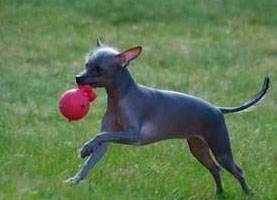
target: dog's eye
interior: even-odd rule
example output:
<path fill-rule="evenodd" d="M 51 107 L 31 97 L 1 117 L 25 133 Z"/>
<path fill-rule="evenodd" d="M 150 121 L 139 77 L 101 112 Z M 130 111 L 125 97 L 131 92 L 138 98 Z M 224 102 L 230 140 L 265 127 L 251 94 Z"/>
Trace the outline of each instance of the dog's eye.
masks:
<path fill-rule="evenodd" d="M 96 65 L 95 68 L 96 72 L 99 73 L 103 70 L 102 69 L 100 66 Z"/>

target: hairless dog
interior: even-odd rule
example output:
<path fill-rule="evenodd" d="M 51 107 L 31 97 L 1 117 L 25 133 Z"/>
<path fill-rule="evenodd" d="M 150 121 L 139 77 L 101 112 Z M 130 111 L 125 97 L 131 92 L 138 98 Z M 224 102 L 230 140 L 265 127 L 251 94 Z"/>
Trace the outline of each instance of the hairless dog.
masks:
<path fill-rule="evenodd" d="M 224 114 L 239 112 L 248 108 L 261 101 L 268 89 L 270 81 L 269 76 L 265 77 L 263 86 L 260 92 L 251 100 L 240 106 L 232 108 L 223 108 L 212 105 L 205 101 L 193 96 L 177 92 L 164 90 L 159 90 L 137 84 L 131 75 L 127 68 L 129 62 L 139 56 L 143 48 L 139 46 L 120 52 L 103 44 L 98 38 L 97 43 L 97 48 L 88 55 L 85 62 L 85 71 L 80 75 L 76 76 L 76 82 L 79 84 L 89 84 L 94 87 L 105 87 L 107 94 L 107 109 L 103 118 L 101 131 L 85 144 L 80 151 L 80 156 L 83 158 L 90 156 L 74 177 L 68 179 L 66 182 L 70 184 L 76 184 L 85 177 L 90 169 L 99 161 L 106 151 L 109 144 L 114 143 L 133 145 L 144 145 L 167 139 L 187 139 L 191 153 L 201 164 L 209 170 L 215 181 L 217 194 L 223 193 L 223 190 L 220 173 L 220 168 L 210 154 L 210 149 L 219 164 L 233 175 L 239 182 L 244 192 L 248 194 L 252 192 L 244 178 L 242 170 L 234 161 L 232 153 L 227 129 L 224 118 Z"/>

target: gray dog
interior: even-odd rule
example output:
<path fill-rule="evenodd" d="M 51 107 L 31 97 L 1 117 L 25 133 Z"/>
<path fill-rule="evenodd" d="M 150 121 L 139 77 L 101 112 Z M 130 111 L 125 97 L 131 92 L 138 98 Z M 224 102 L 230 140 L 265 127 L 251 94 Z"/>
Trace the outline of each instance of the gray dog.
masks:
<path fill-rule="evenodd" d="M 94 87 L 105 87 L 107 94 L 107 109 L 102 121 L 102 130 L 83 146 L 79 154 L 83 158 L 90 156 L 75 176 L 65 181 L 70 184 L 76 184 L 85 177 L 90 169 L 99 161 L 106 151 L 109 144 L 114 143 L 133 145 L 144 145 L 167 139 L 187 139 L 192 154 L 198 161 L 210 171 L 216 183 L 217 194 L 223 193 L 223 190 L 220 173 L 220 168 L 211 156 L 210 149 L 219 164 L 233 175 L 239 182 L 244 192 L 248 194 L 252 192 L 251 191 L 243 176 L 242 170 L 234 161 L 230 145 L 227 129 L 224 118 L 224 114 L 239 112 L 248 108 L 261 101 L 268 89 L 270 81 L 269 77 L 265 77 L 262 90 L 251 100 L 240 106 L 232 108 L 224 108 L 218 107 L 198 98 L 182 93 L 164 90 L 159 90 L 140 85 L 135 82 L 127 68 L 129 62 L 139 56 L 143 48 L 139 46 L 120 52 L 102 44 L 98 38 L 97 43 L 97 48 L 89 54 L 85 64 L 85 71 L 80 75 L 76 76 L 76 82 L 79 84 L 89 84 Z"/>

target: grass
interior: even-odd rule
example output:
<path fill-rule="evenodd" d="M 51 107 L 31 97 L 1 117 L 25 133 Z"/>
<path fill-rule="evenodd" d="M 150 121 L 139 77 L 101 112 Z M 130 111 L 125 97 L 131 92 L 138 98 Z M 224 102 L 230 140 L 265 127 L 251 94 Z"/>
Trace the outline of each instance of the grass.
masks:
<path fill-rule="evenodd" d="M 269 73 L 273 81 L 270 92 L 263 102 L 251 112 L 226 116 L 226 120 L 228 125 L 235 159 L 244 169 L 246 178 L 256 193 L 250 199 L 276 199 L 277 131 L 277 98 L 276 91 L 277 67 L 277 3 L 272 0 L 232 0 L 223 1 L 217 0 L 205 1 L 201 0 L 147 1 L 116 0 L 110 1 L 106 0 L 84 1 L 0 0 L 0 165 L 0 199 L 14 200 L 21 199 L 102 199 L 163 199 L 216 199 L 213 180 L 207 171 L 191 156 L 185 141 L 179 140 L 166 141 L 140 148 L 116 145 L 112 145 L 102 160 L 82 183 L 73 187 L 64 186 L 63 181 L 74 174 L 83 161 L 77 157 L 77 151 L 81 145 L 99 130 L 101 117 L 105 109 L 106 97 L 103 89 L 97 89 L 98 96 L 88 116 L 79 122 L 67 123 L 59 114 L 57 103 L 59 96 L 63 91 L 74 87 L 74 76 L 83 68 L 83 58 L 86 52 L 93 47 L 97 36 L 103 37 L 105 43 L 123 49 L 139 44 L 144 46 L 144 51 L 140 58 L 133 62 L 129 67 L 138 82 L 154 87 L 176 90 L 198 96 L 220 106 L 228 106 L 237 105 L 251 98 L 260 88 L 265 75 Z M 236 181 L 225 171 L 223 177 L 226 194 L 218 199 L 246 199 Z"/>

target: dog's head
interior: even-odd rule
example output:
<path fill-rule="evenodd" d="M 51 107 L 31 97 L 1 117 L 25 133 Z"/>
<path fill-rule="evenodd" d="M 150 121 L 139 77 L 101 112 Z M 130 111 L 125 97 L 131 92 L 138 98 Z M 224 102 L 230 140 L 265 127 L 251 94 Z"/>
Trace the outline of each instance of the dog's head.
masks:
<path fill-rule="evenodd" d="M 85 60 L 85 70 L 81 74 L 76 76 L 76 80 L 77 84 L 89 84 L 93 87 L 106 87 L 110 85 L 112 81 L 116 74 L 123 68 L 127 67 L 130 61 L 134 59 L 139 56 L 142 50 L 141 46 L 134 47 L 122 52 L 116 50 L 103 44 L 98 38 L 97 40 L 97 48 L 92 51 L 88 54 Z"/>

